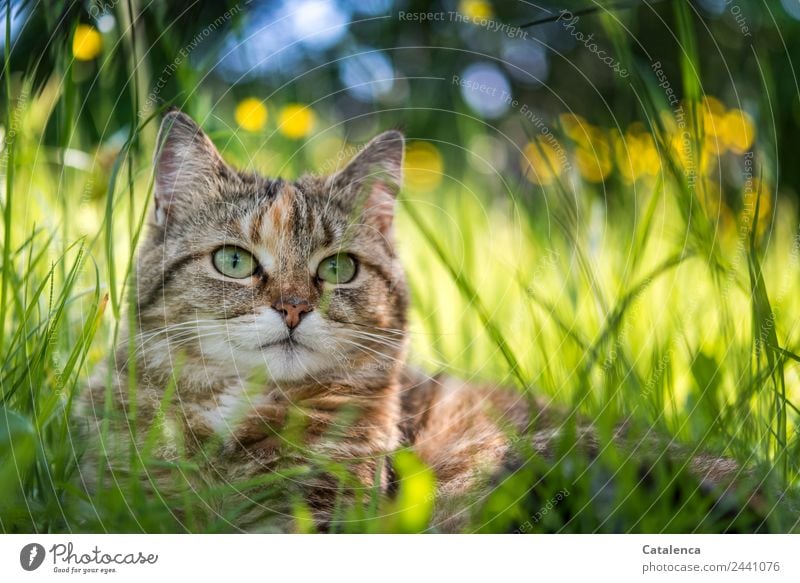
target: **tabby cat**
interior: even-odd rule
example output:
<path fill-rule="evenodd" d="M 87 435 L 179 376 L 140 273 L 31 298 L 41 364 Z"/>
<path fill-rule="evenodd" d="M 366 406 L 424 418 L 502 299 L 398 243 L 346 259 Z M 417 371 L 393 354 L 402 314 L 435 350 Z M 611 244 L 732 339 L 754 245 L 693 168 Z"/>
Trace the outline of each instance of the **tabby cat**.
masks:
<path fill-rule="evenodd" d="M 345 168 L 328 177 L 306 176 L 292 182 L 238 171 L 229 166 L 197 124 L 182 112 L 171 111 L 162 122 L 154 162 L 154 210 L 137 258 L 135 324 L 121 341 L 112 364 L 95 375 L 82 400 L 81 417 L 89 422 L 95 448 L 86 455 L 83 474 L 91 489 L 99 458 L 118 472 L 125 471 L 127 454 L 116 454 L 136 434 L 136 447 L 145 448 L 154 430 L 159 434 L 153 454 L 173 461 L 216 443 L 215 455 L 207 458 L 209 480 L 241 480 L 320 456 L 340 462 L 366 491 L 377 486 L 391 496 L 396 480 L 388 454 L 409 446 L 435 473 L 439 491 L 437 525 L 448 525 L 450 502 L 480 487 L 484 476 L 492 476 L 508 462 L 511 437 L 535 421 L 534 447 L 546 455 L 555 431 L 548 412 L 512 390 L 468 385 L 451 377 L 428 377 L 406 365 L 408 292 L 395 245 L 393 215 L 402 180 L 404 137 L 397 131 L 384 132 L 366 145 Z M 320 475 L 298 485 L 318 523 L 324 528 L 339 489 L 333 476 Z M 162 494 L 170 488 L 154 468 L 149 475 Z M 127 387 L 134 374 L 137 388 L 135 404 Z M 704 465 L 706 473 L 727 469 L 716 462 Z M 292 440 L 285 436 L 292 427 L 300 427 Z"/>

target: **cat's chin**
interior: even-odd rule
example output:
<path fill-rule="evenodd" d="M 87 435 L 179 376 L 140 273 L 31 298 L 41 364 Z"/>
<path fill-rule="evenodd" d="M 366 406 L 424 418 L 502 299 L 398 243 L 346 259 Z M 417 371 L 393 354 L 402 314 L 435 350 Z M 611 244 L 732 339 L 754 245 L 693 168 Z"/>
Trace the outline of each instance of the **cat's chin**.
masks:
<path fill-rule="evenodd" d="M 224 371 L 224 376 L 236 376 L 243 380 L 262 377 L 275 383 L 286 382 L 298 382 L 306 380 L 317 380 L 335 365 L 329 351 L 316 346 L 313 337 L 281 337 L 274 333 L 255 333 L 245 328 L 237 335 L 237 329 L 233 328 L 223 334 L 200 337 L 201 366 L 206 369 L 210 377 L 218 377 Z M 243 346 L 246 341 L 249 346 Z"/>
<path fill-rule="evenodd" d="M 298 342 L 281 341 L 263 344 L 258 351 L 259 368 L 266 368 L 267 377 L 276 382 L 296 382 L 306 380 L 318 380 L 318 376 L 331 368 L 330 358 Z"/>

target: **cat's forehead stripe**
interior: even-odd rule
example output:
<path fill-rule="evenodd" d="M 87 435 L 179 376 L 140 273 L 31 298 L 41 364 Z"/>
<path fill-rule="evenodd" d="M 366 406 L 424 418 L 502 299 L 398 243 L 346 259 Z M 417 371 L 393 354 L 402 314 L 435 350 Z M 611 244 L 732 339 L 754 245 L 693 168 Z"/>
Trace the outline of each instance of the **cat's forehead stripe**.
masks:
<path fill-rule="evenodd" d="M 256 208 L 253 213 L 249 217 L 249 229 L 245 229 L 245 232 L 249 233 L 250 240 L 256 245 L 262 243 L 262 235 L 261 231 L 262 227 L 264 210 L 261 208 Z"/>
<path fill-rule="evenodd" d="M 276 197 L 270 207 L 268 212 L 268 216 L 271 227 L 274 232 L 290 231 L 291 227 L 293 204 L 294 199 L 297 194 L 296 190 L 291 184 L 285 183 L 278 192 Z"/>
<path fill-rule="evenodd" d="M 267 196 L 260 198 L 250 211 L 240 218 L 236 225 L 254 249 L 260 248 L 273 257 L 290 249 L 290 254 L 300 257 L 309 257 L 317 249 L 321 247 L 325 248 L 340 244 L 347 228 L 348 219 L 342 217 L 344 210 L 334 201 L 321 199 L 309 193 L 305 184 L 276 180 L 269 183 Z"/>
<path fill-rule="evenodd" d="M 281 195 L 286 185 L 284 180 L 279 178 L 269 182 L 265 190 L 265 197 L 260 199 L 260 203 L 254 210 L 250 222 L 249 234 L 251 241 L 255 244 L 260 244 L 269 241 L 270 237 L 273 232 L 270 222 L 264 220 L 264 216 L 270 208 Z"/>

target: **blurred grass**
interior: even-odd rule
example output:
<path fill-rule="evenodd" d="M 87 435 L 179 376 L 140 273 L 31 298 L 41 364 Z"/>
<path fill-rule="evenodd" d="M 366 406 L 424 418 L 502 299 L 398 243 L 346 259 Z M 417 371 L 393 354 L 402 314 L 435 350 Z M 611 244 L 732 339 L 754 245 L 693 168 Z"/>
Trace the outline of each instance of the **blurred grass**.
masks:
<path fill-rule="evenodd" d="M 651 451 L 603 447 L 597 459 L 590 459 L 567 430 L 554 459 L 544 460 L 517 441 L 521 463 L 497 484 L 486 500 L 464 501 L 465 531 L 575 532 L 795 531 L 799 525 L 778 496 L 796 494 L 800 448 L 798 433 L 800 310 L 797 208 L 779 198 L 768 221 L 759 214 L 765 195 L 759 188 L 754 214 L 744 210 L 727 226 L 706 199 L 716 186 L 701 173 L 689 180 L 685 160 L 676 153 L 659 90 L 643 71 L 617 21 L 604 19 L 608 36 L 629 67 L 645 125 L 659 153 L 659 173 L 631 184 L 610 178 L 604 185 L 606 197 L 622 203 L 605 207 L 594 184 L 550 166 L 551 183 L 539 186 L 471 172 L 458 176 L 445 174 L 436 188 L 408 186 L 399 204 L 398 240 L 414 298 L 411 327 L 413 361 L 428 370 L 508 384 L 596 422 L 604 444 L 619 421 L 627 418 L 641 436 L 655 430 L 690 452 L 712 452 L 733 457 L 755 469 L 753 484 L 763 483 L 754 512 L 747 488 L 715 506 L 682 462 Z M 238 485 L 202 477 L 202 454 L 169 463 L 130 449 L 133 474 L 88 497 L 77 477 L 77 462 L 85 446 L 69 421 L 74 397 L 91 369 L 111 352 L 125 318 L 133 258 L 151 195 L 150 153 L 158 111 L 140 120 L 140 71 L 134 68 L 135 33 L 113 50 L 125 51 L 133 85 L 130 117 L 140 123 L 96 146 L 83 136 L 82 111 L 67 57 L 63 65 L 64 84 L 55 78 L 36 93 L 27 78 L 9 75 L 9 19 L 6 14 L 3 235 L 0 355 L 0 527 L 4 532 L 177 531 L 228 532 L 240 526 L 283 524 L 264 507 L 289 497 L 296 530 L 314 530 L 294 483 L 326 470 L 349 482 L 345 471 L 322 459 Z M 396 500 L 381 500 L 375 492 L 364 492 L 359 504 L 341 503 L 332 530 L 343 532 L 419 532 L 430 530 L 433 504 L 441 495 L 430 472 L 410 451 L 394 456 L 401 488 Z M 233 108 L 223 102 L 217 110 L 195 112 L 233 161 L 295 176 L 305 164 L 294 142 L 274 139 L 266 152 L 260 137 L 243 136 L 214 119 L 234 119 Z M 699 162 L 704 147 L 702 86 L 691 18 L 684 4 L 675 3 L 680 63 L 694 159 Z M 170 468 L 181 500 L 170 503 L 143 490 L 139 473 Z M 463 143 L 485 126 L 461 120 Z M 180 70 L 187 94 L 194 92 L 196 75 Z M 52 147 L 44 134 L 55 126 L 60 140 Z M 78 152 L 90 157 L 92 164 L 71 164 Z M 174 387 L 168 387 L 163 406 L 168 412 Z M 757 142 L 756 160 L 767 159 Z M 543 162 L 551 158 L 537 145 Z"/>

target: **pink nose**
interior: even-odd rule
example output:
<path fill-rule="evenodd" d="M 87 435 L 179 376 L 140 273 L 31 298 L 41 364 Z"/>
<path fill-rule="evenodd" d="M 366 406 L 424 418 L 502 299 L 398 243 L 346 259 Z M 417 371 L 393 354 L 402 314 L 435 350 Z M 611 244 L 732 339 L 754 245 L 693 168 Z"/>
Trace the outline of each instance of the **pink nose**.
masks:
<path fill-rule="evenodd" d="M 294 298 L 289 298 L 285 300 L 278 300 L 271 305 L 275 310 L 281 313 L 288 328 L 293 329 L 297 327 L 305 314 L 311 312 L 313 309 L 307 301 Z"/>

